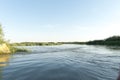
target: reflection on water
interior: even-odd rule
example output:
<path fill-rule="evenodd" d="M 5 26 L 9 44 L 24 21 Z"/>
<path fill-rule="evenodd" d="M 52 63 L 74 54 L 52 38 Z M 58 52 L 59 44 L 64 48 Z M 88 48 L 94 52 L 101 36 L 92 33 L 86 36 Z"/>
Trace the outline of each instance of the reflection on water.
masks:
<path fill-rule="evenodd" d="M 120 46 L 106 46 L 106 48 L 114 50 L 119 50 L 120 52 Z"/>
<path fill-rule="evenodd" d="M 10 56 L 11 55 L 0 55 L 0 67 L 7 66 Z"/>
<path fill-rule="evenodd" d="M 120 51 L 114 49 L 114 50 L 104 46 L 96 46 L 78 45 L 62 45 L 60 46 L 47 46 L 27 47 L 27 48 L 32 50 L 32 53 L 30 54 L 26 53 L 26 55 L 18 54 L 12 56 L 12 58 L 11 60 L 9 55 L 3 56 L 0 57 L 0 80 L 116 80 L 118 74 L 120 62 Z M 9 66 L 8 64 L 9 61 Z"/>
<path fill-rule="evenodd" d="M 3 68 L 4 67 L 8 65 L 8 60 L 9 62 L 10 55 L 0 55 L 0 80 L 2 80 L 2 76 Z"/>

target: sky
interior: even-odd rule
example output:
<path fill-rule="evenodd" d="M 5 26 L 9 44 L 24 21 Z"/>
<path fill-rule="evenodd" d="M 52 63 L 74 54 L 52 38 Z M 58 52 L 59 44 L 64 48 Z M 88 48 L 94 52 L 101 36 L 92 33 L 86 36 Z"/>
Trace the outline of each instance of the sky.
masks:
<path fill-rule="evenodd" d="M 102 39 L 115 35 L 120 35 L 120 0 L 0 0 L 0 22 L 2 25 L 5 34 L 5 38 L 10 41 L 13 42 L 40 42 L 48 42 L 53 41 L 51 42 L 65 41 L 63 42 L 70 41 L 86 41 L 98 39 Z"/>

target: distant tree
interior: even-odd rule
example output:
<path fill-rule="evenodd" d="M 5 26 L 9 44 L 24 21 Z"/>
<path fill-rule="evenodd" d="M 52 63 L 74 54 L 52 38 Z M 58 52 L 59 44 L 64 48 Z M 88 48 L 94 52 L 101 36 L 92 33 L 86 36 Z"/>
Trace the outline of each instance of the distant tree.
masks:
<path fill-rule="evenodd" d="M 1 23 L 0 25 L 0 44 L 4 42 L 4 35 Z"/>
<path fill-rule="evenodd" d="M 113 36 L 111 37 L 110 37 L 104 40 L 107 41 L 120 41 L 120 36 Z"/>
<path fill-rule="evenodd" d="M 120 36 L 114 36 L 101 40 L 88 41 L 87 44 L 96 45 L 107 45 L 116 46 L 120 46 Z"/>

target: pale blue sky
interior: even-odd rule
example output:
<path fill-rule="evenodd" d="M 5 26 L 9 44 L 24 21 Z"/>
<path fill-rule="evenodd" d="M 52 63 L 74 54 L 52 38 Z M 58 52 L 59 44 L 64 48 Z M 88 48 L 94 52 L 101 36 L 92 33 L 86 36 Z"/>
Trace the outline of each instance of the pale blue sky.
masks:
<path fill-rule="evenodd" d="M 10 39 L 13 42 L 32 41 L 84 41 L 96 39 L 100 39 L 108 37 L 114 35 L 120 35 L 120 0 L 0 0 L 0 23 L 2 23 L 4 30 L 6 38 L 6 39 Z"/>

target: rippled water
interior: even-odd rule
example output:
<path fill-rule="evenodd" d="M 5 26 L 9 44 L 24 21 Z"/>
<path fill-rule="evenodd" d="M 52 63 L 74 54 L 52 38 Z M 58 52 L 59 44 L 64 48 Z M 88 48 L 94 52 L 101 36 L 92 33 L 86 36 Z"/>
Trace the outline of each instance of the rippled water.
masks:
<path fill-rule="evenodd" d="M 116 80 L 116 79 L 118 75 L 120 63 L 120 49 L 119 49 L 116 47 L 95 46 L 81 45 L 61 45 L 59 46 L 54 46 L 28 47 L 27 48 L 32 50 L 32 53 L 20 53 L 13 55 L 0 55 L 0 80 Z"/>

